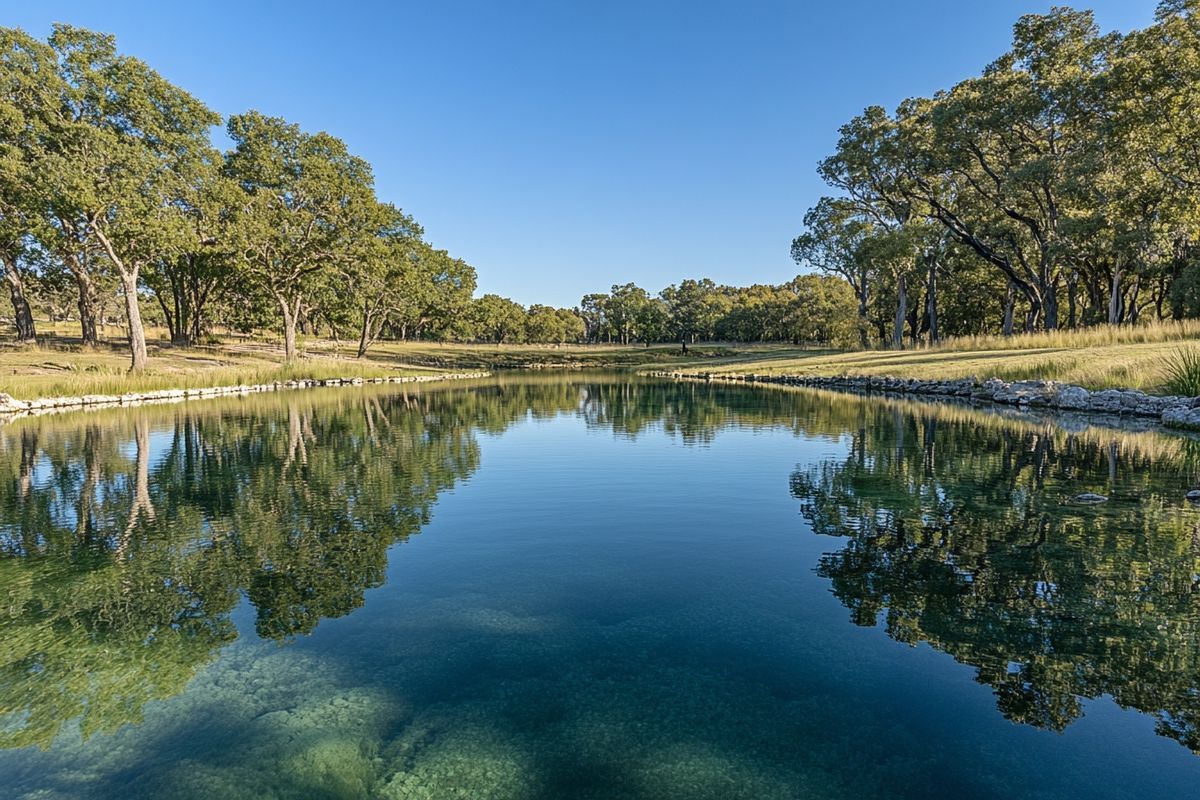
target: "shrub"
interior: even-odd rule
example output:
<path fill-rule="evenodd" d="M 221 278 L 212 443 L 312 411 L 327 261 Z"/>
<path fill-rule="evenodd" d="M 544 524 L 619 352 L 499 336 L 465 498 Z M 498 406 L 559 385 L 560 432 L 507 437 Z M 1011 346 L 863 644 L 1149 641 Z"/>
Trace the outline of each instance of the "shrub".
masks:
<path fill-rule="evenodd" d="M 1181 348 L 1176 350 L 1166 358 L 1164 363 L 1165 379 L 1164 386 L 1168 393 L 1193 397 L 1200 396 L 1200 351 L 1195 348 Z"/>

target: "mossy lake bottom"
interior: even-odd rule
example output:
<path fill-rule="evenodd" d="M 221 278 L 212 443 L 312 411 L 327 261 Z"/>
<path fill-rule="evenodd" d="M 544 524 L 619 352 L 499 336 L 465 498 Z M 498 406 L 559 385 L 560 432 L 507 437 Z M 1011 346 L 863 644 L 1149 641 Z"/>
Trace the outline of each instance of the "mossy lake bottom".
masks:
<path fill-rule="evenodd" d="M 0 427 L 0 792 L 9 798 L 877 798 L 1128 798 L 1192 796 L 1200 779 L 1200 511 L 1183 498 L 1200 480 L 1200 441 L 1175 435 L 1054 424 L 962 408 L 818 392 L 578 374 L 511 375 L 462 385 L 333 389 L 21 419 Z M 1100 504 L 1074 502 L 1086 491 L 1108 498 Z"/>

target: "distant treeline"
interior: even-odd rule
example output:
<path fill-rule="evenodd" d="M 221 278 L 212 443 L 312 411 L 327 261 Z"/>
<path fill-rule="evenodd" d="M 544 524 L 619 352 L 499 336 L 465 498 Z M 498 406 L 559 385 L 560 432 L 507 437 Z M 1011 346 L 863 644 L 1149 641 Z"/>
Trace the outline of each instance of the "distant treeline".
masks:
<path fill-rule="evenodd" d="M 686 281 L 654 298 L 633 286 L 615 287 L 611 296 L 590 295 L 577 310 L 521 305 L 496 295 L 473 298 L 477 277 L 473 267 L 426 242 L 418 221 L 375 196 L 371 166 L 334 137 L 252 111 L 224 119 L 139 60 L 118 52 L 114 37 L 59 24 L 44 43 L 18 29 L 0 29 L 0 265 L 11 296 L 17 339 L 34 340 L 38 316 L 77 321 L 84 345 L 97 345 L 104 323 L 113 320 L 126 327 L 134 371 L 146 366 L 145 323 L 164 325 L 177 346 L 201 342 L 217 326 L 245 332 L 273 329 L 282 335 L 288 360 L 298 356 L 298 333 L 357 340 L 360 357 L 379 338 L 509 342 L 648 341 L 709 339 L 845 339 L 829 303 L 850 308 L 840 318 L 853 324 L 853 298 L 824 279 L 807 277 L 782 287 L 718 288 L 709 281 Z M 211 131 L 223 123 L 233 148 L 221 153 L 213 144 Z"/>
<path fill-rule="evenodd" d="M 612 286 L 611 292 L 585 295 L 577 311 L 583 322 L 582 334 L 585 341 L 623 343 L 688 342 L 716 340 L 738 342 L 783 342 L 854 346 L 856 335 L 856 307 L 853 293 L 842 280 L 820 275 L 801 275 L 784 285 L 720 286 L 709 279 L 680 281 L 654 296 L 632 283 Z"/>
<path fill-rule="evenodd" d="M 1100 34 L 1091 13 L 1059 7 L 1047 14 L 1024 16 L 1015 24 L 1012 49 L 975 76 L 931 97 L 907 99 L 892 113 L 873 106 L 842 127 L 836 152 L 821 163 L 818 172 L 835 191 L 807 213 L 804 233 L 793 242 L 793 257 L 801 264 L 845 279 L 857 297 L 862 343 L 932 340 L 948 335 L 1039 330 L 1200 316 L 1200 0 L 1163 0 L 1150 27 L 1125 34 Z"/>

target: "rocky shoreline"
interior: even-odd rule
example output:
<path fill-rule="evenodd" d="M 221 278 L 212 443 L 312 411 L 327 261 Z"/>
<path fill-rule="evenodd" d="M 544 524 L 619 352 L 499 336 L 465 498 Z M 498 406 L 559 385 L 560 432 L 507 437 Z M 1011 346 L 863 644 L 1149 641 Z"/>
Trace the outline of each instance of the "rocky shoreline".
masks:
<path fill-rule="evenodd" d="M 1165 427 L 1180 430 L 1200 431 L 1200 397 L 1165 396 L 1151 395 L 1136 390 L 1112 389 L 1094 391 L 1075 385 L 1051 381 L 1031 380 L 1009 382 L 994 378 L 982 381 L 975 378 L 942 381 L 878 376 L 824 376 L 655 372 L 654 376 L 678 379 L 696 379 L 710 381 L 759 383 L 807 387 L 863 394 L 882 393 L 955 398 L 977 402 L 988 402 L 1022 408 L 1038 408 L 1154 419 Z"/>
<path fill-rule="evenodd" d="M 0 418 L 4 418 L 77 409 L 138 405 L 251 394 L 284 390 L 332 386 L 360 386 L 370 384 L 401 384 L 439 382 L 485 378 L 491 375 L 487 372 L 363 378 L 301 379 L 251 385 L 237 385 L 182 389 L 168 389 L 118 395 L 92 395 L 44 398 L 29 401 L 19 400 L 0 392 Z"/>

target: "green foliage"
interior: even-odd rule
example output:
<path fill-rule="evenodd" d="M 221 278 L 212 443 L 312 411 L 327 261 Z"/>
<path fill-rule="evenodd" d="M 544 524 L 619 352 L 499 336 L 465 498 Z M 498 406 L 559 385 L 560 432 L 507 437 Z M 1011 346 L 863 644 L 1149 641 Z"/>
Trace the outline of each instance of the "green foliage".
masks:
<path fill-rule="evenodd" d="M 860 330 L 857 315 L 857 302 L 851 289 L 845 283 L 826 276 L 804 275 L 798 277 L 788 285 L 787 289 L 794 297 L 788 305 L 788 314 L 785 320 L 787 332 L 794 343 L 810 343 L 852 348 L 857 344 Z"/>
<path fill-rule="evenodd" d="M 526 326 L 526 313 L 524 307 L 514 301 L 495 294 L 486 294 L 473 302 L 471 308 L 471 322 L 476 338 L 485 341 L 499 344 L 507 342 L 521 342 L 525 340 Z"/>
<path fill-rule="evenodd" d="M 1200 185 L 1200 161 L 1191 145 L 1200 133 L 1189 112 L 1200 99 L 1200 22 L 1193 2 L 1162 3 L 1153 26 L 1124 35 L 1100 33 L 1091 12 L 1057 7 L 1045 14 L 1020 17 L 1013 29 L 1012 48 L 977 75 L 931 97 L 907 99 L 892 113 L 873 105 L 842 127 L 835 153 L 821 163 L 818 173 L 839 194 L 822 199 L 804 218 L 805 231 L 793 243 L 793 257 L 801 264 L 845 278 L 859 300 L 860 318 L 873 336 L 894 346 L 952 335 L 1004 334 L 1097 324 L 1136 324 L 1149 314 L 1160 319 L 1200 315 L 1191 267 L 1200 230 L 1194 186 Z"/>
<path fill-rule="evenodd" d="M 1187 264 L 1183 265 L 1171 286 L 1169 299 L 1172 315 L 1177 318 L 1195 318 L 1200 317 L 1200 265 L 1190 260 Z"/>
<path fill-rule="evenodd" d="M 611 294 L 589 294 L 582 299 L 579 312 L 587 338 L 594 342 L 608 341 L 616 343 L 713 340 L 744 342 L 775 342 L 808 343 L 849 347 L 858 344 L 857 304 L 852 293 L 844 283 L 827 276 L 802 275 L 787 284 L 775 286 L 757 284 L 747 287 L 719 286 L 709 279 L 684 281 L 663 290 L 657 298 L 633 284 L 613 285 Z"/>
<path fill-rule="evenodd" d="M 366 162 L 351 155 L 341 141 L 325 133 L 309 134 L 283 120 L 251 112 L 230 118 L 227 128 L 235 147 L 226 157 L 225 171 L 247 195 L 234 232 L 239 266 L 250 284 L 277 303 L 283 321 L 286 359 L 296 358 L 296 330 L 307 300 L 325 288 L 333 266 L 358 257 L 364 242 L 377 231 L 371 171 Z"/>

